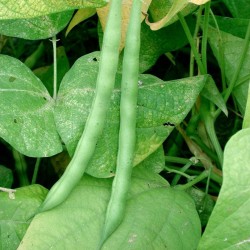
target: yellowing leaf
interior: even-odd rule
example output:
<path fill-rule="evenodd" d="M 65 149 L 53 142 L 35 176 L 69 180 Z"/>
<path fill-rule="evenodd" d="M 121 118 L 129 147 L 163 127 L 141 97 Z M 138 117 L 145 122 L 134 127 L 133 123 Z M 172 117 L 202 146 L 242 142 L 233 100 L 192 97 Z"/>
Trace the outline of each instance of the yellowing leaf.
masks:
<path fill-rule="evenodd" d="M 193 3 L 197 5 L 201 5 L 206 3 L 210 1 L 211 0 L 189 0 L 190 3 Z"/>
<path fill-rule="evenodd" d="M 150 26 L 151 30 L 157 30 L 161 28 L 170 24 L 174 17 L 175 19 L 177 14 L 178 13 L 186 8 L 190 8 L 190 14 L 193 10 L 194 4 L 197 5 L 201 5 L 209 1 L 210 0 L 179 0 L 177 1 L 173 1 L 172 5 L 169 11 L 166 15 L 165 17 L 158 21 L 157 22 L 151 23 L 146 19 L 146 23 Z"/>
<path fill-rule="evenodd" d="M 108 2 L 105 0 L 56 0 L 58 1 L 52 0 L 42 0 L 38 1 L 30 0 L 32 1 L 22 0 L 17 1 L 13 0 L 5 1 L 7 0 L 0 0 L 0 19 L 19 19 L 30 18 L 47 15 L 52 13 L 56 13 L 65 11 L 70 10 L 84 8 L 95 8 L 104 6 Z"/>
<path fill-rule="evenodd" d="M 130 12 L 133 0 L 126 0 L 128 1 L 123 1 L 122 12 L 122 29 L 121 36 L 120 51 L 122 50 L 125 45 L 126 33 L 129 20 Z M 110 3 L 109 1 L 109 4 L 104 7 L 100 8 L 97 8 L 97 13 L 102 26 L 103 30 L 105 30 L 105 27 L 109 9 Z M 142 3 L 142 12 L 145 13 L 146 13 L 150 4 L 152 0 L 144 0 Z M 145 17 L 146 16 L 142 14 L 141 20 L 143 21 Z"/>
<path fill-rule="evenodd" d="M 81 22 L 87 19 L 92 16 L 96 13 L 96 9 L 94 8 L 86 8 L 78 10 L 74 16 L 69 24 L 65 35 L 67 36 L 70 31 L 77 25 Z"/>

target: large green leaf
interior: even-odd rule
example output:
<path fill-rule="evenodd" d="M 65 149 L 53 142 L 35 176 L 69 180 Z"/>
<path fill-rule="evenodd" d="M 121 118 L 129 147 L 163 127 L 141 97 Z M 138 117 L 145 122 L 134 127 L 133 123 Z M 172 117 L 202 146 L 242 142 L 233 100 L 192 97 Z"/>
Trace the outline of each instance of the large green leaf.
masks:
<path fill-rule="evenodd" d="M 17 189 L 15 193 L 15 199 L 10 199 L 7 193 L 0 192 L 0 250 L 16 250 L 28 227 L 30 223 L 29 219 L 34 213 L 41 204 L 47 194 L 47 190 L 41 186 L 37 185 L 33 185 Z"/>
<path fill-rule="evenodd" d="M 250 208 L 250 187 L 249 183 L 250 175 L 249 171 L 250 167 L 250 129 L 244 129 L 233 136 L 226 145 L 224 153 L 223 176 L 223 184 L 218 199 L 203 236 L 198 249 L 202 250 L 219 249 L 250 249 L 250 241 L 249 237 L 250 227 L 249 223 L 250 219 L 249 206 Z"/>
<path fill-rule="evenodd" d="M 40 80 L 33 74 L 31 70 L 18 60 L 14 58 L 4 55 L 0 55 L 0 135 L 3 139 L 12 145 L 16 149 L 22 153 L 29 156 L 36 157 L 50 156 L 62 151 L 62 146 L 55 126 L 53 114 L 54 108 L 54 101 L 50 96 L 46 89 Z"/>
<path fill-rule="evenodd" d="M 54 36 L 62 30 L 68 23 L 72 16 L 73 11 L 69 11 L 65 12 L 57 13 L 44 16 L 37 17 L 29 19 L 20 19 L 4 20 L 0 20 L 0 34 L 8 36 L 16 37 L 33 40 L 49 38 Z"/>
<path fill-rule="evenodd" d="M 234 17 L 245 18 L 249 18 L 250 16 L 250 2 L 245 0 L 223 0 L 223 1 Z"/>
<path fill-rule="evenodd" d="M 91 7 L 95 8 L 104 6 L 108 2 L 105 0 L 56 0 L 58 1 L 50 0 L 42 0 L 38 1 L 32 0 L 31 1 L 25 0 L 18 0 L 20 1 L 12 0 L 7 1 L 5 0 L 0 0 L 0 19 L 14 19 L 21 18 L 19 19 L 27 18 L 31 18 L 50 14 L 75 9 L 82 8 Z"/>
<path fill-rule="evenodd" d="M 233 77 L 240 59 L 245 42 L 244 39 L 239 38 L 227 33 L 221 31 L 219 35 L 217 30 L 213 28 L 209 28 L 208 39 L 211 47 L 215 56 L 220 63 L 221 61 L 221 54 L 224 58 L 225 75 L 229 83 Z M 246 104 L 247 96 L 248 91 L 249 79 L 242 81 L 243 77 L 249 76 L 250 60 L 250 45 L 245 55 L 245 59 L 242 66 L 240 70 L 238 79 L 236 83 L 236 87 L 234 88 L 233 93 L 236 99 L 240 109 L 241 113 L 244 113 Z"/>
<path fill-rule="evenodd" d="M 159 175 L 151 173 L 147 170 L 139 169 L 135 168 L 133 174 L 132 185 L 127 204 L 124 220 L 115 233 L 107 240 L 102 249 L 120 249 L 124 250 L 129 249 L 137 250 L 164 249 L 172 249 L 176 250 L 191 249 L 196 249 L 200 236 L 200 222 L 192 199 L 184 192 L 170 188 L 166 182 Z M 85 176 L 71 194 L 67 201 L 50 211 L 37 215 L 32 222 L 18 249 L 21 250 L 37 249 L 35 250 L 50 249 L 97 249 L 100 239 L 105 216 L 105 212 L 109 198 L 112 179 L 98 179 L 91 177 Z"/>
<path fill-rule="evenodd" d="M 167 137 L 173 129 L 172 124 L 179 124 L 185 117 L 191 108 L 204 85 L 208 77 L 204 76 L 183 79 L 169 82 L 165 82 L 151 75 L 140 75 L 139 80 L 138 108 L 137 123 L 137 136 L 136 153 L 134 163 L 135 166 L 157 149 Z M 65 76 L 62 81 L 58 95 L 55 116 L 56 123 L 59 133 L 69 152 L 72 156 L 84 128 L 84 126 L 90 110 L 95 90 L 95 84 L 98 70 L 99 52 L 95 52 L 82 57 L 76 62 Z M 113 92 L 111 105 L 107 115 L 107 122 L 102 135 L 97 144 L 95 154 L 86 172 L 97 177 L 108 177 L 114 174 L 116 163 L 116 156 L 118 148 L 119 116 L 120 86 L 120 80 L 121 76 L 118 73 L 117 78 L 116 86 Z"/>

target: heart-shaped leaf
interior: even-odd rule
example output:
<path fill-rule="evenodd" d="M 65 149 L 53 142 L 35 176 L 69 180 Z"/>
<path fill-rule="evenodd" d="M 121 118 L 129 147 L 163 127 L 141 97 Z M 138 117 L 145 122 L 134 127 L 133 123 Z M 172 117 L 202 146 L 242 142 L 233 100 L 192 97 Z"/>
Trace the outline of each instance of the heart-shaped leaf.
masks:
<path fill-rule="evenodd" d="M 128 200 L 124 220 L 117 230 L 107 241 L 104 245 L 102 249 L 132 249 L 136 250 L 147 249 L 173 249 L 177 250 L 186 249 L 196 249 L 200 236 L 200 222 L 193 201 L 185 192 L 179 191 L 169 187 L 167 183 L 158 175 L 142 169 L 136 168 L 133 174 L 131 190 Z M 105 212 L 108 202 L 112 180 L 110 179 L 97 179 L 89 176 L 85 176 L 66 201 L 54 209 L 37 215 L 32 222 L 18 249 L 21 250 L 38 249 L 47 249 L 51 248 L 58 249 L 98 249 L 100 239 L 105 216 Z"/>
<path fill-rule="evenodd" d="M 0 55 L 0 129 L 0 136 L 9 143 L 16 149 L 27 156 L 36 157 L 50 156 L 62 151 L 62 146 L 55 126 L 53 114 L 54 108 L 54 101 L 51 97 L 42 83 L 33 73 L 30 69 L 26 67 L 23 63 L 16 59 L 5 55 Z"/>
<path fill-rule="evenodd" d="M 165 82 L 151 75 L 139 75 L 139 83 L 137 125 L 137 136 L 136 153 L 134 163 L 135 166 L 156 150 L 164 141 L 173 129 L 175 124 L 179 124 L 185 117 L 193 105 L 197 97 L 209 76 L 202 76 L 178 80 L 169 82 Z M 95 90 L 95 84 L 98 70 L 99 52 L 94 52 L 80 58 L 72 67 L 65 76 L 62 81 L 58 95 L 57 103 L 55 113 L 56 124 L 60 135 L 71 155 L 73 154 L 84 127 L 87 118 L 90 110 Z M 118 73 L 116 85 L 112 95 L 110 108 L 106 117 L 107 122 L 102 135 L 97 144 L 95 154 L 90 164 L 87 169 L 88 174 L 98 177 L 109 177 L 113 175 L 115 171 L 118 146 L 119 118 L 120 86 L 120 81 L 121 75 Z"/>
<path fill-rule="evenodd" d="M 249 237 L 250 227 L 249 223 L 250 217 L 249 209 L 250 205 L 250 189 L 249 180 L 250 158 L 250 129 L 248 128 L 240 131 L 231 138 L 225 147 L 223 169 L 223 184 L 217 201 L 201 241 L 198 249 L 202 250 L 219 249 L 250 249 L 250 241 Z"/>

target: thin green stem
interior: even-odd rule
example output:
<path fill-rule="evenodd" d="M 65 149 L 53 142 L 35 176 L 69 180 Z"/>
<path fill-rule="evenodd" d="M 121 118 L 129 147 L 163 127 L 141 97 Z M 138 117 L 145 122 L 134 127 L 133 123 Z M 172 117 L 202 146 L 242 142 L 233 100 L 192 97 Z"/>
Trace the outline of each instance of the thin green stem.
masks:
<path fill-rule="evenodd" d="M 203 64 L 200 58 L 200 56 L 195 45 L 194 41 L 188 26 L 185 20 L 185 19 L 181 13 L 177 13 L 178 17 L 181 23 L 185 33 L 189 42 L 193 53 L 196 61 L 198 65 L 199 69 L 201 73 L 202 74 L 206 74 L 206 72 Z"/>
<path fill-rule="evenodd" d="M 211 175 L 212 169 L 211 167 L 208 171 L 209 171 L 206 185 L 205 193 L 208 194 L 208 190 L 209 190 Z"/>
<path fill-rule="evenodd" d="M 35 184 L 36 182 L 39 169 L 41 161 L 41 158 L 37 158 L 35 165 L 32 179 L 31 184 Z"/>
<path fill-rule="evenodd" d="M 226 84 L 225 67 L 224 50 L 224 47 L 222 45 L 222 38 L 219 26 L 218 25 L 217 21 L 214 15 L 212 10 L 210 8 L 210 13 L 212 17 L 218 34 L 219 38 L 219 65 L 221 72 L 221 77 L 223 92 L 226 88 Z"/>
<path fill-rule="evenodd" d="M 178 170 L 170 168 L 170 167 L 165 166 L 164 169 L 169 173 L 174 173 L 181 177 L 182 176 L 188 179 L 191 179 L 192 177 L 184 172 L 183 170 L 182 172 L 183 169 Z M 172 186 L 177 185 L 172 183 L 171 183 Z M 178 182 L 177 180 L 176 184 Z"/>
<path fill-rule="evenodd" d="M 57 43 L 56 36 L 53 36 L 52 40 L 50 41 L 52 41 L 53 51 L 53 63 L 54 61 L 53 66 L 54 69 L 53 74 L 53 99 L 55 100 L 57 96 L 57 58 L 56 43 Z"/>
<path fill-rule="evenodd" d="M 198 166 L 202 166 L 195 157 L 193 157 L 189 159 L 179 157 L 171 156 L 165 156 L 165 162 L 167 162 L 179 164 L 186 164 L 191 163 L 193 165 Z"/>
<path fill-rule="evenodd" d="M 201 18 L 203 7 L 203 6 L 202 4 L 199 8 L 198 12 L 197 13 L 196 26 L 194 31 L 193 40 L 196 41 L 197 41 L 198 37 L 199 28 L 200 26 Z M 191 49 L 190 58 L 190 68 L 189 77 L 194 76 L 194 55 Z"/>
<path fill-rule="evenodd" d="M 177 188 L 179 190 L 185 190 L 189 188 L 198 183 L 204 179 L 208 177 L 209 173 L 209 172 L 210 171 L 206 170 L 204 171 L 198 176 L 194 179 L 185 184 L 176 186 L 174 187 Z"/>
<path fill-rule="evenodd" d="M 205 72 L 207 73 L 207 46 L 208 32 L 209 18 L 209 14 L 210 6 L 211 2 L 210 1 L 205 4 L 205 10 L 203 26 L 202 45 L 201 51 L 202 57 L 202 63 L 204 67 Z"/>
<path fill-rule="evenodd" d="M 181 177 L 181 175 L 185 174 L 185 172 L 193 165 L 191 162 L 186 164 L 180 169 L 181 170 L 177 172 L 180 172 L 176 174 L 171 183 L 171 187 L 172 186 L 178 185 L 177 184 L 179 181 Z M 190 176 L 189 175 L 188 179 L 192 178 Z"/>
<path fill-rule="evenodd" d="M 214 117 L 212 116 L 211 105 L 213 105 L 207 99 L 203 98 L 202 101 L 202 106 L 200 110 L 202 118 L 204 122 L 206 129 L 207 133 L 212 144 L 218 157 L 218 161 L 219 161 L 221 167 L 222 167 L 223 161 L 223 151 L 217 137 L 214 125 Z"/>

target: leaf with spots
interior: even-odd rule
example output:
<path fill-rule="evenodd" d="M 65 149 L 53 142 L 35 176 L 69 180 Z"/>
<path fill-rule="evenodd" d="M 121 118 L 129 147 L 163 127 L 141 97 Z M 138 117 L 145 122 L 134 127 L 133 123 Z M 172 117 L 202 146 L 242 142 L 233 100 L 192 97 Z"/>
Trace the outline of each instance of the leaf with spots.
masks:
<path fill-rule="evenodd" d="M 86 8 L 88 7 L 95 8 L 104 6 L 108 2 L 105 0 L 56 0 L 58 1 L 52 0 L 42 0 L 38 1 L 32 0 L 17 0 L 19 1 L 12 0 L 8 1 L 4 0 L 0 0 L 0 19 L 15 19 L 32 18 L 60 12 L 82 8 Z"/>
<path fill-rule="evenodd" d="M 16 59 L 5 55 L 0 55 L 0 132 L 0 136 L 13 147 L 23 154 L 33 157 L 41 157 L 50 156 L 62 151 L 62 146 L 55 126 L 53 113 L 54 111 L 54 101 L 51 97 L 42 83 L 33 73 L 30 69 L 26 67 L 23 63 Z"/>
<path fill-rule="evenodd" d="M 30 222 L 29 218 L 30 218 L 41 204 L 45 197 L 47 193 L 47 189 L 39 185 L 33 185 L 16 189 L 16 191 L 12 197 L 12 200 L 6 192 L 0 192 L 0 250 L 16 250 L 20 242 L 29 226 Z"/>
<path fill-rule="evenodd" d="M 185 117 L 190 110 L 208 78 L 208 76 L 202 76 L 166 82 L 163 81 L 158 78 L 151 75 L 139 75 L 139 83 L 137 125 L 137 134 L 136 153 L 133 165 L 137 165 L 157 149 L 174 129 L 174 125 L 179 124 Z M 73 155 L 75 149 L 82 132 L 90 110 L 95 90 L 95 84 L 98 70 L 99 52 L 95 52 L 79 58 L 64 77 L 59 90 L 55 114 L 56 125 L 59 133 L 62 139 L 65 143 L 70 155 Z M 90 163 L 87 169 L 88 174 L 98 177 L 109 177 L 114 175 L 116 164 L 116 158 L 118 147 L 119 117 L 120 85 L 121 74 L 117 74 L 117 82 L 111 98 L 111 105 L 107 115 L 107 121 L 103 133 L 96 146 L 95 154 Z"/>
<path fill-rule="evenodd" d="M 16 37 L 20 38 L 33 40 L 50 38 L 54 36 L 62 30 L 68 23 L 72 16 L 73 11 L 65 11 L 67 12 L 56 13 L 44 16 L 37 17 L 28 19 L 18 19 L 4 20 L 0 20 L 0 34 L 8 36 Z"/>

